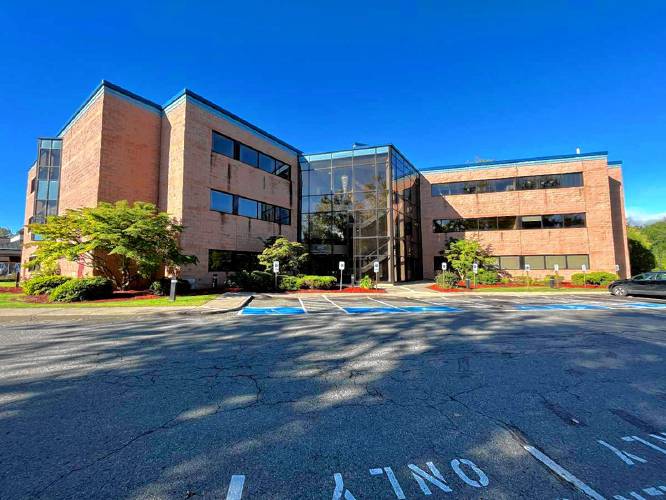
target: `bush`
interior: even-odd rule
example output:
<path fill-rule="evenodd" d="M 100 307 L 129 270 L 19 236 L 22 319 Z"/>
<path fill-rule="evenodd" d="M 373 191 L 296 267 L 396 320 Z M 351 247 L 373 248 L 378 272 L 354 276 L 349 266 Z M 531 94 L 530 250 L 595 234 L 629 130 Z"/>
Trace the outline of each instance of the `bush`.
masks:
<path fill-rule="evenodd" d="M 326 290 L 334 288 L 337 281 L 335 277 L 331 276 L 306 275 L 299 278 L 301 282 L 300 288 L 311 289 L 322 289 Z"/>
<path fill-rule="evenodd" d="M 232 274 L 229 279 L 232 282 L 236 284 L 241 288 L 247 291 L 253 291 L 260 292 L 273 290 L 274 284 L 274 278 L 272 273 L 261 271 L 255 271 L 249 272 L 244 270 Z"/>
<path fill-rule="evenodd" d="M 436 284 L 443 288 L 456 288 L 459 279 L 456 273 L 449 271 L 444 271 L 437 274 L 436 279 Z"/>
<path fill-rule="evenodd" d="M 23 291 L 28 295 L 38 295 L 47 294 L 64 283 L 71 280 L 72 278 L 66 276 L 54 275 L 49 276 L 35 276 L 25 281 L 22 285 Z"/>
<path fill-rule="evenodd" d="M 287 290 L 292 291 L 301 289 L 301 278 L 292 276 L 283 275 L 279 277 L 279 286 L 280 290 Z"/>
<path fill-rule="evenodd" d="M 525 286 L 530 285 L 536 285 L 541 284 L 540 280 L 538 280 L 535 278 L 526 276 L 522 275 L 524 276 L 519 276 L 513 277 L 512 282 L 512 283 L 521 285 Z"/>
<path fill-rule="evenodd" d="M 543 279 L 543 285 L 548 286 L 550 286 L 550 280 L 551 278 L 555 279 L 555 286 L 559 286 L 563 283 L 564 279 L 562 276 L 558 275 L 546 275 Z"/>
<path fill-rule="evenodd" d="M 190 293 L 191 289 L 191 285 L 189 281 L 178 278 L 176 286 L 176 292 L 178 295 Z M 165 277 L 159 280 L 163 295 L 166 295 L 170 293 L 171 282 L 171 278 Z M 152 291 L 152 284 L 151 289 Z"/>
<path fill-rule="evenodd" d="M 576 273 L 572 275 L 572 283 L 576 285 L 584 285 L 582 284 L 600 285 L 605 286 L 618 279 L 617 275 L 613 273 L 605 272 L 599 272 L 580 273 Z"/>
<path fill-rule="evenodd" d="M 496 271 L 483 269 L 479 269 L 476 279 L 477 284 L 492 285 L 497 284 L 500 280 L 500 276 Z"/>
<path fill-rule="evenodd" d="M 372 289 L 373 287 L 373 282 L 371 278 L 369 276 L 365 275 L 366 276 L 363 276 L 359 282 L 359 287 L 363 289 Z"/>
<path fill-rule="evenodd" d="M 155 295 L 159 295 L 161 296 L 165 295 L 165 290 L 160 281 L 154 281 L 150 284 L 149 289 L 149 291 Z"/>
<path fill-rule="evenodd" d="M 52 290 L 49 296 L 49 300 L 53 302 L 70 302 L 108 298 L 112 295 L 113 287 L 109 279 L 101 277 L 94 277 L 90 278 L 85 278 L 69 279 L 56 288 Z"/>

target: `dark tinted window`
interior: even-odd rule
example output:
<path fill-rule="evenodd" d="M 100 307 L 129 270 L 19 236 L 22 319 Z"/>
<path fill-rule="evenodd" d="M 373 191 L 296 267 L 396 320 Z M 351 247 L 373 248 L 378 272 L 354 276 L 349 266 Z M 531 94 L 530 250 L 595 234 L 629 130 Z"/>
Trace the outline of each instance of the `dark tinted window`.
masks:
<path fill-rule="evenodd" d="M 564 216 L 560 215 L 545 215 L 542 217 L 543 221 L 543 228 L 560 228 L 564 227 Z"/>
<path fill-rule="evenodd" d="M 542 220 L 541 216 L 522 216 L 521 219 L 521 229 L 541 229 L 542 225 Z"/>
<path fill-rule="evenodd" d="M 242 162 L 252 166 L 258 166 L 258 152 L 252 148 L 249 147 L 242 144 L 240 144 L 239 149 L 239 157 L 238 159 Z"/>
<path fill-rule="evenodd" d="M 532 177 L 521 177 L 517 178 L 516 183 L 516 190 L 532 190 L 540 188 L 540 180 L 538 176 L 534 176 Z"/>
<path fill-rule="evenodd" d="M 498 230 L 511 230 L 516 229 L 516 216 L 499 216 L 498 219 Z"/>
<path fill-rule="evenodd" d="M 544 189 L 555 188 L 560 187 L 561 175 L 557 174 L 553 175 L 544 175 L 539 177 L 539 188 Z"/>
<path fill-rule="evenodd" d="M 213 142 L 212 147 L 213 151 L 217 153 L 222 154 L 231 158 L 234 158 L 234 141 L 218 133 L 213 132 Z"/>
<path fill-rule="evenodd" d="M 566 214 L 563 216 L 564 220 L 564 227 L 585 227 L 585 213 L 578 213 L 576 214 Z"/>
<path fill-rule="evenodd" d="M 259 165 L 258 163 L 259 168 L 269 173 L 275 173 L 276 160 L 262 153 L 259 153 Z"/>
<path fill-rule="evenodd" d="M 208 272 L 232 272 L 244 270 L 251 271 L 259 268 L 259 266 L 256 253 L 221 250 L 211 250 L 208 251 Z"/>
<path fill-rule="evenodd" d="M 578 187 L 583 186 L 583 177 L 582 173 L 578 172 L 574 173 L 561 174 L 561 187 Z"/>
<path fill-rule="evenodd" d="M 478 219 L 479 230 L 483 231 L 492 230 L 497 230 L 498 228 L 497 221 L 497 217 L 492 217 L 488 218 L 482 218 Z"/>
<path fill-rule="evenodd" d="M 515 178 L 508 178 L 506 179 L 497 179 L 493 181 L 493 187 L 495 192 L 500 192 L 511 191 L 515 190 Z"/>
<path fill-rule="evenodd" d="M 431 185 L 431 192 L 432 196 L 440 196 L 464 194 L 499 192 L 518 190 L 550 189 L 566 187 L 577 187 L 583 185 L 583 180 L 582 173 L 578 172 L 576 173 L 558 174 L 552 174 L 536 176 L 524 176 L 512 178 L 491 179 L 461 182 L 441 183 Z"/>
<path fill-rule="evenodd" d="M 211 190 L 211 199 L 210 206 L 211 210 L 227 213 L 233 213 L 233 196 L 229 194 L 217 191 Z"/>

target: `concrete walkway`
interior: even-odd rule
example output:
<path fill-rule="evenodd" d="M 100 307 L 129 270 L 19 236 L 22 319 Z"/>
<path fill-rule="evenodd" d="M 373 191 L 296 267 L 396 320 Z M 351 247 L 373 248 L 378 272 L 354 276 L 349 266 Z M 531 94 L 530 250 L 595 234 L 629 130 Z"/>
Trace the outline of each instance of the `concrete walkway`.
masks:
<path fill-rule="evenodd" d="M 214 299 L 200 306 L 158 306 L 152 307 L 148 306 L 140 307 L 121 306 L 93 307 L 38 307 L 16 308 L 0 308 L 0 318 L 12 317 L 17 318 L 69 318 L 99 316 L 115 316 L 130 317 L 154 315 L 198 315 L 219 314 L 241 310 L 252 298 L 252 294 L 234 293 L 226 293 L 218 296 Z"/>

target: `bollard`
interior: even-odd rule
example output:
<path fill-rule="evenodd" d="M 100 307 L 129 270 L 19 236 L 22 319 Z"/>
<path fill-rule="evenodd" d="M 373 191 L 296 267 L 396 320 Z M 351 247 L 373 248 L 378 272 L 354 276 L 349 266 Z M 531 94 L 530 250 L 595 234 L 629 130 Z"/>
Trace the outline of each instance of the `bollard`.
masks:
<path fill-rule="evenodd" d="M 18 271 L 16 274 L 15 285 L 15 287 L 17 288 L 19 287 L 20 275 Z"/>
<path fill-rule="evenodd" d="M 176 299 L 176 289 L 178 281 L 176 278 L 172 278 L 170 282 L 170 289 L 169 300 L 171 301 L 175 301 Z"/>
<path fill-rule="evenodd" d="M 212 279 L 212 287 L 213 289 L 217 289 L 218 285 L 218 275 L 215 273 L 214 272 Z"/>

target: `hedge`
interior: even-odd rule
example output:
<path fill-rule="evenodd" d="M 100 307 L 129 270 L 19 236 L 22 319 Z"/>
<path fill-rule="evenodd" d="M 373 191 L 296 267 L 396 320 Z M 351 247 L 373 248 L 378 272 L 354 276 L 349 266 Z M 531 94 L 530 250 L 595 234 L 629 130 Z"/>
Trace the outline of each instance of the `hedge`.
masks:
<path fill-rule="evenodd" d="M 50 275 L 48 276 L 35 276 L 23 282 L 22 287 L 23 291 L 28 295 L 38 295 L 47 294 L 64 283 L 73 279 L 70 277 L 58 275 Z"/>
<path fill-rule="evenodd" d="M 231 287 L 235 285 L 245 290 L 260 292 L 273 290 L 274 285 L 274 275 L 271 273 L 263 271 L 255 271 L 249 272 L 243 270 L 230 275 L 225 285 Z"/>
<path fill-rule="evenodd" d="M 319 276 L 315 275 L 293 276 L 285 276 L 279 276 L 279 288 L 282 290 L 316 289 L 323 289 L 325 290 L 334 288 L 336 283 L 336 278 L 332 276 Z"/>
<path fill-rule="evenodd" d="M 113 287 L 111 281 L 102 277 L 94 277 L 90 278 L 69 279 L 56 288 L 52 290 L 49 296 L 49 300 L 53 302 L 70 302 L 102 299 L 110 297 L 113 291 Z"/>
<path fill-rule="evenodd" d="M 617 275 L 613 273 L 607 272 L 598 271 L 596 272 L 580 273 L 576 273 L 572 275 L 572 283 L 576 285 L 590 284 L 593 285 L 600 285 L 605 286 L 618 279 Z"/>
<path fill-rule="evenodd" d="M 459 279 L 456 273 L 449 271 L 443 271 L 438 273 L 436 277 L 436 283 L 439 287 L 446 288 L 454 288 L 457 286 Z"/>

